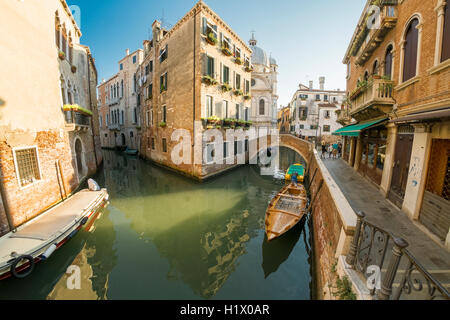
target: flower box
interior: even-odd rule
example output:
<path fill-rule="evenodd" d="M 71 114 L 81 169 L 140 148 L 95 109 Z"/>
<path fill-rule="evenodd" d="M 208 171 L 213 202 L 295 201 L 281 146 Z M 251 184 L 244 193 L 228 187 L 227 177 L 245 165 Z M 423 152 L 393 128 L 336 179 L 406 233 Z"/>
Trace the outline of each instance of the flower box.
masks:
<path fill-rule="evenodd" d="M 216 45 L 218 41 L 217 39 L 211 31 L 210 34 L 209 32 L 206 38 L 207 43 L 209 43 L 211 45 Z"/>
<path fill-rule="evenodd" d="M 160 122 L 159 126 L 162 128 L 164 128 L 168 125 L 164 122 Z"/>
<path fill-rule="evenodd" d="M 66 55 L 63 51 L 59 51 L 59 55 L 58 53 L 59 59 L 64 60 L 66 56 Z"/>
<path fill-rule="evenodd" d="M 218 124 L 222 122 L 223 121 L 219 118 L 215 116 L 207 118 L 207 123 L 210 124 Z"/>
<path fill-rule="evenodd" d="M 203 83 L 204 83 L 208 85 L 214 85 L 218 84 L 218 81 L 210 76 L 208 75 L 204 76 L 202 78 Z"/>
<path fill-rule="evenodd" d="M 223 92 L 228 92 L 232 90 L 231 86 L 229 84 L 225 83 L 223 84 L 222 84 L 221 88 Z"/>
<path fill-rule="evenodd" d="M 63 106 L 63 111 L 72 111 L 82 113 L 89 116 L 91 116 L 94 114 L 89 110 L 84 108 L 76 104 L 74 105 L 68 105 L 68 104 Z"/>
<path fill-rule="evenodd" d="M 230 126 L 230 127 L 235 125 L 236 121 L 235 119 L 224 119 L 223 122 L 224 126 Z"/>
<path fill-rule="evenodd" d="M 227 47 L 222 46 L 222 50 L 221 48 L 223 54 L 227 56 L 232 56 L 232 51 L 231 53 L 230 49 L 226 48 Z"/>
<path fill-rule="evenodd" d="M 251 66 L 246 66 L 245 69 L 246 72 L 253 72 L 254 70 L 255 69 Z"/>
<path fill-rule="evenodd" d="M 244 96 L 244 100 L 250 100 L 251 98 L 251 96 L 247 94 L 245 95 Z"/>
<path fill-rule="evenodd" d="M 238 57 L 235 59 L 235 63 L 239 65 L 242 65 L 243 63 L 241 59 L 241 58 Z"/>
<path fill-rule="evenodd" d="M 242 96 L 243 94 L 243 92 L 242 91 L 238 89 L 239 90 L 235 90 L 234 93 L 236 96 Z"/>

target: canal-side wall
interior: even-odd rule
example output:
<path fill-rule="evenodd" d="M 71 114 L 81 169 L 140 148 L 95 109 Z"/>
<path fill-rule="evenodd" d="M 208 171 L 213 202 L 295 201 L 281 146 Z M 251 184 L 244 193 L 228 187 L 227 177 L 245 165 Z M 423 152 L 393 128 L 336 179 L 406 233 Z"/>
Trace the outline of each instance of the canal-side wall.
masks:
<path fill-rule="evenodd" d="M 313 152 L 308 170 L 309 176 L 309 190 L 311 197 L 313 229 L 314 258 L 316 286 L 316 299 L 334 299 L 332 292 L 335 285 L 336 275 L 336 262 L 339 257 L 348 253 L 349 248 L 356 224 L 356 216 L 353 210 L 336 184 L 315 150 Z"/>

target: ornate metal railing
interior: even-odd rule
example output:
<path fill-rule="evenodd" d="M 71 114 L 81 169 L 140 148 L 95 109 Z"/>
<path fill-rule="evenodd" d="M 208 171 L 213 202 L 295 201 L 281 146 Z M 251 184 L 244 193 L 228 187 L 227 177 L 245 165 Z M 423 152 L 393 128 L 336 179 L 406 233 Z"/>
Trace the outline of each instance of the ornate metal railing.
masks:
<path fill-rule="evenodd" d="M 87 127 L 90 126 L 90 116 L 84 114 L 73 110 L 64 111 L 64 112 L 66 124 L 74 124 L 79 126 L 83 126 Z"/>
<path fill-rule="evenodd" d="M 449 292 L 423 267 L 407 249 L 408 244 L 404 239 L 399 238 L 367 221 L 364 213 L 359 212 L 354 238 L 351 244 L 349 253 L 346 258 L 346 262 L 354 269 L 362 274 L 370 284 L 371 291 L 371 295 L 383 300 L 416 299 L 432 300 L 441 299 L 450 300 Z M 394 293 L 394 283 L 396 279 L 400 280 Z M 400 271 L 399 267 L 401 264 L 406 266 L 404 270 Z"/>

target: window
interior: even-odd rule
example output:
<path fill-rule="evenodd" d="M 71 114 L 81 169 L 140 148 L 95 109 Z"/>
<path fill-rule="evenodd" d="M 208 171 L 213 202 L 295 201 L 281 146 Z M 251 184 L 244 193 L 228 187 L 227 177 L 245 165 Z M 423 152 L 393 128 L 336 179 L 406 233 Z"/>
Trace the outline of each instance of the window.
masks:
<path fill-rule="evenodd" d="M 328 101 L 328 95 L 324 95 L 324 101 Z"/>
<path fill-rule="evenodd" d="M 123 97 L 124 89 L 124 82 L 125 81 L 121 80 L 121 95 L 119 96 Z"/>
<path fill-rule="evenodd" d="M 203 17 L 202 20 L 202 32 L 204 36 L 208 35 L 209 33 L 213 33 L 214 36 L 217 40 L 217 26 L 215 25 L 213 25 L 209 22 L 208 21 L 206 17 Z"/>
<path fill-rule="evenodd" d="M 30 148 L 18 149 L 14 151 L 14 155 L 16 167 L 16 171 L 20 187 L 24 187 L 28 185 L 32 184 L 41 178 L 40 170 L 38 160 L 37 147 L 32 147 Z"/>
<path fill-rule="evenodd" d="M 103 120 L 101 114 L 99 117 L 99 127 L 102 128 L 103 124 Z"/>
<path fill-rule="evenodd" d="M 330 132 L 330 126 L 328 125 L 324 125 L 323 128 L 323 132 Z"/>
<path fill-rule="evenodd" d="M 235 57 L 237 58 L 241 58 L 241 50 L 240 49 L 236 47 L 235 50 Z"/>
<path fill-rule="evenodd" d="M 147 76 L 150 72 L 149 64 L 148 63 L 145 67 L 145 73 Z"/>
<path fill-rule="evenodd" d="M 167 110 L 166 106 L 163 106 L 162 109 L 162 122 L 166 123 L 167 121 Z"/>
<path fill-rule="evenodd" d="M 229 69 L 228 67 L 224 65 L 223 68 L 223 83 L 229 84 Z"/>
<path fill-rule="evenodd" d="M 320 95 L 316 95 L 316 101 L 320 101 L 321 99 L 320 100 Z"/>
<path fill-rule="evenodd" d="M 159 58 L 160 62 L 161 63 L 167 59 L 168 53 L 168 45 L 166 45 L 165 48 L 161 49 L 160 52 Z"/>
<path fill-rule="evenodd" d="M 308 95 L 304 94 L 302 94 L 298 97 L 302 100 L 307 100 L 308 99 Z"/>
<path fill-rule="evenodd" d="M 110 125 L 109 124 L 109 114 L 106 114 L 106 126 Z"/>
<path fill-rule="evenodd" d="M 242 89 L 241 88 L 241 76 L 238 74 L 236 74 L 236 79 L 235 88 L 238 90 Z"/>
<path fill-rule="evenodd" d="M 372 74 L 374 75 L 378 75 L 379 73 L 379 65 L 378 60 L 376 60 L 373 65 Z"/>
<path fill-rule="evenodd" d="M 155 138 L 151 138 L 151 146 L 152 150 L 155 150 Z"/>
<path fill-rule="evenodd" d="M 146 114 L 146 124 L 148 128 L 150 125 L 150 111 L 147 111 Z"/>
<path fill-rule="evenodd" d="M 247 138 L 245 141 L 245 152 L 248 152 L 249 150 L 249 141 Z"/>
<path fill-rule="evenodd" d="M 124 112 L 122 109 L 121 114 L 121 118 L 120 121 L 121 119 L 120 124 L 123 125 L 124 123 Z"/>
<path fill-rule="evenodd" d="M 154 125 L 154 121 L 153 110 L 151 110 L 150 117 L 151 125 L 153 126 Z"/>
<path fill-rule="evenodd" d="M 137 110 L 136 106 L 133 110 L 133 124 L 136 124 L 137 122 Z"/>
<path fill-rule="evenodd" d="M 151 99 L 152 97 L 152 95 L 153 87 L 151 83 L 147 88 L 147 99 Z"/>
<path fill-rule="evenodd" d="M 250 90 L 250 83 L 247 79 L 245 82 L 245 94 L 249 94 Z"/>
<path fill-rule="evenodd" d="M 387 49 L 385 57 L 385 70 L 384 75 L 390 79 L 392 78 L 392 72 L 393 54 L 393 49 L 392 45 L 389 45 L 389 46 Z"/>
<path fill-rule="evenodd" d="M 154 60 L 150 61 L 149 68 L 150 70 L 148 71 L 153 72 L 153 61 Z"/>
<path fill-rule="evenodd" d="M 240 105 L 238 104 L 236 104 L 236 119 L 240 119 Z"/>
<path fill-rule="evenodd" d="M 55 37 L 56 45 L 59 49 L 60 47 L 60 22 L 57 10 L 55 13 Z"/>
<path fill-rule="evenodd" d="M 304 125 L 300 125 L 300 129 L 304 129 Z"/>
<path fill-rule="evenodd" d="M 325 119 L 329 119 L 330 117 L 330 111 L 328 110 L 324 110 L 324 117 Z"/>
<path fill-rule="evenodd" d="M 229 154 L 228 155 L 229 151 L 229 142 L 224 142 L 223 147 L 223 154 L 224 158 L 228 158 Z"/>
<path fill-rule="evenodd" d="M 161 75 L 160 80 L 161 87 L 160 91 L 161 93 L 165 91 L 167 91 L 167 71 L 165 74 Z"/>
<path fill-rule="evenodd" d="M 249 121 L 248 112 L 248 108 L 245 108 L 244 113 L 244 119 L 245 121 Z"/>
<path fill-rule="evenodd" d="M 162 140 L 162 151 L 165 153 L 167 153 L 167 140 L 168 139 L 164 138 Z"/>
<path fill-rule="evenodd" d="M 228 113 L 229 115 L 228 110 L 228 101 L 224 100 L 223 103 L 223 114 L 225 119 L 226 119 L 229 117 Z"/>
<path fill-rule="evenodd" d="M 133 64 L 135 64 L 137 60 L 137 56 L 135 56 L 137 55 L 133 56 L 132 61 L 133 59 Z"/>
<path fill-rule="evenodd" d="M 206 96 L 206 110 L 207 118 L 214 116 L 213 115 L 213 97 L 211 96 Z"/>
<path fill-rule="evenodd" d="M 206 153 L 207 151 L 207 164 L 209 164 L 213 163 L 214 158 L 215 154 L 215 151 L 214 144 L 207 144 Z"/>
<path fill-rule="evenodd" d="M 207 59 L 207 75 L 213 78 L 214 78 L 215 71 L 214 68 L 215 61 L 214 58 L 208 56 Z"/>
<path fill-rule="evenodd" d="M 120 66 L 120 70 L 123 70 L 123 64 L 121 62 Z"/>
<path fill-rule="evenodd" d="M 351 64 L 352 63 L 348 62 L 347 67 L 347 77 L 350 77 L 351 71 Z"/>
<path fill-rule="evenodd" d="M 445 8 L 444 19 L 444 27 L 442 39 L 442 45 L 441 62 L 443 62 L 449 59 L 450 59 L 450 4 L 448 0 Z"/>
<path fill-rule="evenodd" d="M 259 115 L 265 115 L 265 103 L 264 99 L 261 99 L 259 102 Z"/>
<path fill-rule="evenodd" d="M 404 82 L 415 77 L 417 72 L 417 61 L 418 57 L 417 53 L 418 49 L 418 31 L 417 27 L 420 21 L 417 18 L 412 20 L 407 28 L 405 39 L 404 51 L 403 52 L 404 56 L 403 69 L 403 82 Z"/>
<path fill-rule="evenodd" d="M 134 136 L 134 135 L 133 131 L 130 131 L 130 138 L 133 138 Z"/>

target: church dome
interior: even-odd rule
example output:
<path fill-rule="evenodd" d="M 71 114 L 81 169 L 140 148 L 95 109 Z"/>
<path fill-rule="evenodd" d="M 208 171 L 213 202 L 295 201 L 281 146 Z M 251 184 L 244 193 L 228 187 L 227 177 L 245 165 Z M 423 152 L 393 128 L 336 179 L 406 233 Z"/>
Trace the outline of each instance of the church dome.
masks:
<path fill-rule="evenodd" d="M 253 35 L 251 40 L 249 42 L 250 48 L 251 48 L 253 52 L 251 57 L 253 66 L 254 65 L 262 65 L 268 67 L 270 66 L 270 62 L 267 53 L 261 48 L 257 46 L 257 42 Z"/>
<path fill-rule="evenodd" d="M 270 65 L 277 65 L 277 61 L 272 57 L 270 57 Z"/>

